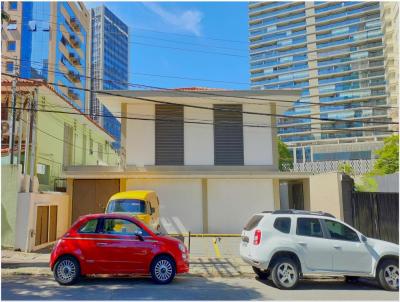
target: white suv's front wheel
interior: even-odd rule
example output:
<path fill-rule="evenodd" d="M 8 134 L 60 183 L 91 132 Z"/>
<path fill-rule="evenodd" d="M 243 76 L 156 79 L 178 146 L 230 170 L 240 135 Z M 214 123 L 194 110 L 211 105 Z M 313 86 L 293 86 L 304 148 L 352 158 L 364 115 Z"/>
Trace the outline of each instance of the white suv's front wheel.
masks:
<path fill-rule="evenodd" d="M 394 291 L 398 291 L 399 289 L 399 263 L 398 259 L 397 261 L 393 259 L 387 259 L 389 260 L 384 260 L 379 266 L 377 273 L 377 278 L 381 286 L 386 290 Z"/>
<path fill-rule="evenodd" d="M 275 263 L 272 269 L 271 276 L 273 282 L 277 288 L 282 289 L 290 289 L 294 288 L 297 284 L 299 279 L 299 270 L 296 262 L 289 258 L 279 258 Z"/>

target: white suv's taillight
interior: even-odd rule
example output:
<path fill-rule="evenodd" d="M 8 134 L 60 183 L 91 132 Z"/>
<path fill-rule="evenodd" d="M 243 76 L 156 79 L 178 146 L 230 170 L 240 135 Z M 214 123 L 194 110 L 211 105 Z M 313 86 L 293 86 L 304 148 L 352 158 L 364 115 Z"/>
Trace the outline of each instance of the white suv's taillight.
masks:
<path fill-rule="evenodd" d="M 256 245 L 260 244 L 261 238 L 261 230 L 257 229 L 256 231 L 255 229 L 253 244 Z"/>

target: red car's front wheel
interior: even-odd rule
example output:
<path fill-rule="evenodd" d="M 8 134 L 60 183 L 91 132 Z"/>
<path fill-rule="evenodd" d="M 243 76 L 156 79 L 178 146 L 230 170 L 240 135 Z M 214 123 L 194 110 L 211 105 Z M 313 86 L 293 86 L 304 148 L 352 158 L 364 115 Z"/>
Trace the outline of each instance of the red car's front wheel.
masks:
<path fill-rule="evenodd" d="M 155 258 L 152 263 L 151 268 L 151 274 L 152 278 L 156 283 L 161 284 L 167 284 L 171 282 L 174 278 L 176 271 L 175 263 L 171 257 L 164 255 Z"/>
<path fill-rule="evenodd" d="M 71 285 L 78 281 L 78 280 L 80 276 L 80 267 L 79 263 L 77 259 L 71 256 L 61 256 L 57 261 L 54 267 L 54 276 L 56 281 L 61 285 Z"/>

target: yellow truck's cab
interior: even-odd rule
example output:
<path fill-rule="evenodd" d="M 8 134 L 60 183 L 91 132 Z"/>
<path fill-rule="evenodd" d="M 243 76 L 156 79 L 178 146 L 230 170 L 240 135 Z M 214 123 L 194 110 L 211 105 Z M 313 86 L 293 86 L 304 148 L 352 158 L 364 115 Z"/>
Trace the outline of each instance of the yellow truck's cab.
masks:
<path fill-rule="evenodd" d="M 124 192 L 120 192 L 112 195 L 108 202 L 106 209 L 106 213 L 124 213 L 133 216 L 147 224 L 149 226 L 158 231 L 160 227 L 159 222 L 159 201 L 157 195 L 154 191 L 126 191 Z"/>

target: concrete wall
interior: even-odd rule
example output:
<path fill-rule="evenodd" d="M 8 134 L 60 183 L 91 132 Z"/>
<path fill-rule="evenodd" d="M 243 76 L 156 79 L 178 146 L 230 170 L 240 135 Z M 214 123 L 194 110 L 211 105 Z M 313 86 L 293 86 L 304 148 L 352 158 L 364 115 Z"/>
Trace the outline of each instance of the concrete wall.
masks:
<path fill-rule="evenodd" d="M 212 125 L 185 123 L 184 126 L 184 161 L 185 165 L 214 165 L 214 129 Z M 203 120 L 213 122 L 213 111 L 186 107 L 184 109 L 184 118 L 187 120 Z"/>
<path fill-rule="evenodd" d="M 310 176 L 309 183 L 309 208 L 305 201 L 306 210 L 318 211 L 322 211 L 327 212 L 332 214 L 338 218 L 343 218 L 342 200 L 341 179 L 341 173 L 328 173 L 326 174 L 322 174 L 314 175 Z"/>
<path fill-rule="evenodd" d="M 19 190 L 20 180 L 20 166 L 14 165 L 2 165 L 1 168 L 1 246 L 9 247 L 13 247 L 15 242 L 15 228 L 16 222 L 17 202 L 17 198 Z"/>
<path fill-rule="evenodd" d="M 201 179 L 128 179 L 126 183 L 127 190 L 139 190 L 137 189 L 153 190 L 157 192 L 160 202 L 160 222 L 165 231 L 172 233 L 190 232 L 202 233 L 203 228 L 202 221 L 202 192 Z"/>
<path fill-rule="evenodd" d="M 143 166 L 146 165 L 155 165 L 155 121 L 137 120 L 128 119 L 126 123 L 127 130 L 126 133 L 126 164 L 131 165 Z M 128 116 L 153 119 L 155 118 L 155 105 L 139 104 L 127 106 Z"/>
<path fill-rule="evenodd" d="M 167 232 L 172 233 L 186 232 L 190 231 L 193 233 L 240 233 L 243 227 L 248 220 L 254 213 L 266 210 L 272 210 L 275 208 L 274 201 L 274 192 L 272 179 L 203 179 L 199 178 L 195 179 L 169 179 L 127 179 L 126 186 L 127 190 L 147 189 L 156 191 L 159 196 L 160 202 L 160 209 L 161 225 Z"/>
<path fill-rule="evenodd" d="M 20 249 L 23 251 L 32 251 L 40 248 L 44 246 L 35 246 L 35 234 L 36 226 L 37 206 L 54 205 L 58 205 L 57 218 L 57 238 L 61 237 L 67 230 L 69 226 L 68 214 L 70 207 L 68 195 L 63 193 L 19 193 L 18 196 L 16 221 L 15 244 L 15 248 Z"/>
<path fill-rule="evenodd" d="M 253 214 L 267 210 L 274 210 L 273 184 L 272 179 L 208 179 L 208 211 L 209 233 L 241 233 L 244 226 Z"/>
<path fill-rule="evenodd" d="M 244 165 L 273 165 L 273 149 L 271 128 L 267 127 L 243 127 L 244 153 Z M 243 124 L 252 125 L 271 125 L 271 118 L 267 116 L 243 114 Z M 245 104 L 242 111 L 264 113 L 270 113 L 269 106 L 248 104 Z"/>
<path fill-rule="evenodd" d="M 126 123 L 126 139 L 125 144 L 127 165 L 134 165 L 141 167 L 148 165 L 155 165 L 155 122 L 147 120 L 128 120 Z M 214 129 L 213 125 L 209 125 L 189 123 L 184 123 L 184 161 L 185 165 L 214 165 Z M 261 165 L 272 166 L 274 163 L 274 147 L 271 128 L 267 127 L 243 127 L 243 134 L 244 156 L 244 165 Z M 127 107 L 127 116 L 132 117 L 155 119 L 155 104 L 129 104 Z M 184 107 L 184 119 L 190 121 L 213 122 L 213 111 L 209 110 Z M 264 116 L 243 114 L 243 123 L 251 125 L 269 125 L 274 123 L 269 116 Z M 270 105 L 263 105 L 243 104 L 243 111 L 248 111 L 266 113 L 271 113 Z M 212 104 L 201 105 L 207 107 L 212 107 Z"/>

